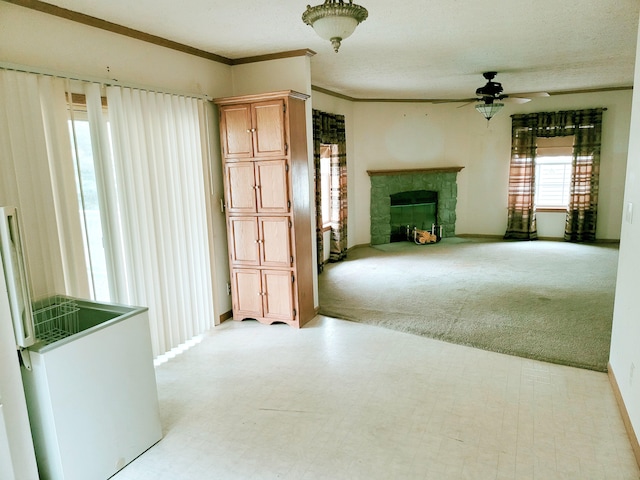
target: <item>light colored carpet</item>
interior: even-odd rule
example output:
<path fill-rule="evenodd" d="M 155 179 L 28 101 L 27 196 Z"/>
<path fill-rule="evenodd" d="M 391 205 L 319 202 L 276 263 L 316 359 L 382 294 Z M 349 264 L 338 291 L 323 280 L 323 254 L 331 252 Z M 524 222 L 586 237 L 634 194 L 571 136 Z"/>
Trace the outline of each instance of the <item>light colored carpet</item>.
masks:
<path fill-rule="evenodd" d="M 553 241 L 513 242 L 483 239 L 447 238 L 434 245 L 417 245 L 407 242 L 352 249 L 344 262 L 328 264 L 319 278 L 320 314 L 380 326 L 488 350 L 556 363 L 606 372 L 608 362 L 618 253 L 618 245 L 587 245 Z"/>

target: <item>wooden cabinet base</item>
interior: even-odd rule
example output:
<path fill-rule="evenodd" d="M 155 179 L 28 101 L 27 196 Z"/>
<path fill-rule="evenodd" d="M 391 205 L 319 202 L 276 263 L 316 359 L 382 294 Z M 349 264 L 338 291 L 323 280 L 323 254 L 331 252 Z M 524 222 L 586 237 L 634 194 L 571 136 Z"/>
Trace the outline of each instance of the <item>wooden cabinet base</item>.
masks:
<path fill-rule="evenodd" d="M 280 323 L 288 324 L 292 327 L 297 328 L 301 328 L 307 323 L 315 317 L 315 314 L 302 321 L 296 320 L 280 320 L 261 317 L 256 318 L 250 317 L 239 317 L 233 316 L 233 320 L 240 322 L 247 320 L 252 320 L 257 321 L 262 324 L 269 325 Z"/>

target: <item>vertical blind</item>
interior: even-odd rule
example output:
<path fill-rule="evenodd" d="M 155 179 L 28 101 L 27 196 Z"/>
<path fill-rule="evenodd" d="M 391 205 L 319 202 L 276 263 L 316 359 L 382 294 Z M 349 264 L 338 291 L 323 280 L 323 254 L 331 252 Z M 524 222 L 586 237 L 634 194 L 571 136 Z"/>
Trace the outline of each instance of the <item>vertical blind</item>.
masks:
<path fill-rule="evenodd" d="M 113 247 L 124 260 L 123 268 L 118 272 L 118 299 L 127 303 L 149 305 L 152 322 L 152 339 L 156 355 L 165 352 L 209 328 L 213 323 L 213 304 L 205 206 L 205 198 L 199 116 L 204 115 L 203 100 L 121 87 L 107 87 L 107 98 L 113 143 L 113 169 L 118 187 L 114 193 L 120 210 L 120 242 Z"/>
<path fill-rule="evenodd" d="M 34 299 L 57 293 L 64 293 L 76 296 L 86 296 L 88 292 L 87 275 L 82 262 L 77 262 L 77 253 L 82 254 L 82 237 L 80 227 L 69 136 L 66 129 L 65 83 L 63 79 L 0 69 L 0 205 L 10 205 L 18 208 L 31 282 L 31 293 Z"/>

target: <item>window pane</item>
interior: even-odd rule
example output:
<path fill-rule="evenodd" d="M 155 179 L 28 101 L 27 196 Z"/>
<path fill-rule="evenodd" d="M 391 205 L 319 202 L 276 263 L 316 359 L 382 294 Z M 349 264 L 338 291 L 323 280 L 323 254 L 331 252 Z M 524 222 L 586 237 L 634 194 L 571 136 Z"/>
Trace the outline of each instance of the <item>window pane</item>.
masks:
<path fill-rule="evenodd" d="M 323 226 L 327 225 L 330 221 L 331 215 L 330 217 L 331 201 L 330 197 L 331 181 L 331 173 L 330 169 L 331 155 L 331 145 L 321 145 L 321 156 L 320 160 L 321 168 L 321 193 L 322 215 Z"/>
<path fill-rule="evenodd" d="M 571 174 L 571 157 L 561 156 L 556 156 L 552 157 L 536 157 L 536 187 L 535 198 L 537 207 L 567 207 L 569 200 Z"/>
<path fill-rule="evenodd" d="M 75 131 L 75 143 L 77 147 L 77 159 L 73 151 L 76 168 L 76 184 L 80 209 L 80 216 L 83 224 L 85 245 L 85 255 L 87 259 L 88 271 L 93 300 L 110 301 L 110 295 L 105 253 L 103 243 L 103 235 L 98 196 L 98 190 L 91 144 L 90 130 L 88 121 L 75 119 L 73 123 L 69 120 L 69 126 L 72 144 L 74 140 L 74 129 Z"/>

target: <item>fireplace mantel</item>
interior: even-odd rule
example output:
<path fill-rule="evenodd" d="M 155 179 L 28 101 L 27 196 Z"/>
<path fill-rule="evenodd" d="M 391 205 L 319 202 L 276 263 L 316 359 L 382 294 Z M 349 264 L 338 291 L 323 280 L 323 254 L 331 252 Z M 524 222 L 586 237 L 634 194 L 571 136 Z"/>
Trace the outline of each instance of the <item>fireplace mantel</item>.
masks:
<path fill-rule="evenodd" d="M 453 167 L 447 167 L 427 168 L 405 169 L 374 170 L 367 170 L 368 176 L 393 175 L 413 174 L 418 173 L 456 173 L 461 171 L 465 167 L 459 166 Z"/>

